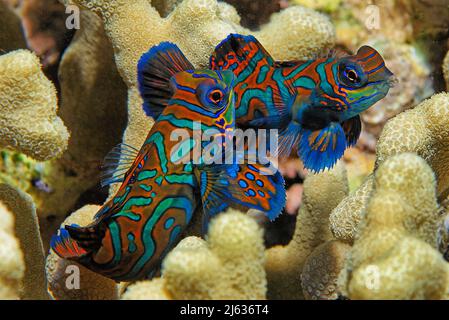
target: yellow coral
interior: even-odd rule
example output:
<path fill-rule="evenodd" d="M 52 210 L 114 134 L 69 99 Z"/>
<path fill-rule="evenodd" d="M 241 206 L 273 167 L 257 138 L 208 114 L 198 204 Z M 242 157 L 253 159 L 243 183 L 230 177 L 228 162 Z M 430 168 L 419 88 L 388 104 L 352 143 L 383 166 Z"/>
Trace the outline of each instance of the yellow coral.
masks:
<path fill-rule="evenodd" d="M 278 13 L 273 14 L 269 23 L 258 32 L 253 33 L 276 59 L 281 60 L 305 60 L 314 58 L 322 52 L 332 48 L 335 42 L 335 33 L 334 28 L 329 19 L 324 15 L 310 9 L 299 6 L 293 6 Z"/>
<path fill-rule="evenodd" d="M 449 50 L 445 57 L 443 63 L 443 72 L 446 83 L 446 87 L 449 92 Z"/>
<path fill-rule="evenodd" d="M 377 153 L 376 168 L 391 156 L 405 152 L 411 152 L 417 154 L 427 161 L 436 175 L 437 181 L 437 194 L 440 201 L 446 198 L 449 193 L 449 170 L 446 169 L 449 162 L 449 128 L 447 124 L 449 120 L 449 93 L 439 93 L 424 101 L 414 108 L 398 115 L 387 122 L 381 135 L 377 147 Z M 371 175 L 360 188 L 341 202 L 331 215 L 331 225 L 334 235 L 341 240 L 352 242 L 359 223 L 362 218 L 366 208 L 366 202 L 373 188 Z"/>
<path fill-rule="evenodd" d="M 381 164 L 375 175 L 373 194 L 367 205 L 366 212 L 359 227 L 359 233 L 354 243 L 345 271 L 346 287 L 342 290 L 352 299 L 432 299 L 445 297 L 449 288 L 449 267 L 437 250 L 438 215 L 439 211 L 435 191 L 435 177 L 431 169 L 423 159 L 414 154 L 405 153 L 391 157 Z"/>
<path fill-rule="evenodd" d="M 53 189 L 53 193 L 37 194 L 36 198 L 40 211 L 41 223 L 45 232 L 43 236 L 45 243 L 49 243 L 49 237 L 75 204 L 81 194 L 98 185 L 100 178 L 99 168 L 106 154 L 116 145 L 120 142 L 126 125 L 126 101 L 127 89 L 116 68 L 114 59 L 112 46 L 105 34 L 101 19 L 91 12 L 83 11 L 81 14 L 80 29 L 63 55 L 59 69 L 59 76 L 61 88 L 61 101 L 59 113 L 65 124 L 71 132 L 71 136 L 68 147 L 61 158 L 46 164 L 46 171 L 45 182 Z M 54 219 L 48 220 L 46 215 L 53 215 Z M 70 184 L 70 188 L 65 187 Z"/>
<path fill-rule="evenodd" d="M 305 299 L 314 300 L 334 300 L 338 298 L 338 278 L 341 271 L 343 269 L 345 260 L 351 248 L 350 245 L 343 242 L 332 240 L 334 241 L 329 241 L 317 247 L 307 259 L 304 265 L 301 276 L 301 286 L 302 286 Z"/>
<path fill-rule="evenodd" d="M 9 210 L 15 216 L 15 229 L 13 233 L 18 240 L 23 254 L 26 267 L 23 280 L 20 289 L 20 298 L 25 299 L 48 299 L 47 286 L 45 275 L 44 260 L 45 260 L 42 242 L 40 234 L 39 225 L 34 204 L 31 197 L 27 194 L 5 184 L 0 184 L 0 200 Z"/>
<path fill-rule="evenodd" d="M 416 153 L 426 160 L 436 174 L 437 180 L 437 193 L 440 199 L 446 198 L 449 194 L 449 170 L 447 170 L 447 164 L 449 160 L 449 126 L 447 125 L 449 120 L 449 93 L 439 93 L 424 101 L 414 108 L 400 114 L 388 122 L 385 127 L 379 140 L 377 148 L 377 167 L 390 156 L 404 152 L 412 152 Z"/>
<path fill-rule="evenodd" d="M 357 228 L 370 195 L 373 183 L 373 178 L 371 174 L 365 180 L 363 184 L 355 191 L 343 199 L 332 212 L 329 218 L 330 222 L 330 226 L 333 234 L 337 239 L 350 243 L 352 243 L 355 237 L 357 230 Z"/>
<path fill-rule="evenodd" d="M 304 298 L 301 286 L 301 275 L 305 261 L 316 247 L 325 242 L 332 239 L 332 237 L 329 227 L 329 214 L 335 207 L 348 193 L 348 185 L 346 171 L 341 161 L 333 169 L 316 175 L 309 175 L 304 182 L 304 189 L 303 204 L 299 211 L 297 218 L 296 228 L 292 239 L 287 246 L 279 246 L 271 248 L 267 251 L 267 258 L 266 267 L 268 286 L 268 299 L 302 299 Z"/>
<path fill-rule="evenodd" d="M 35 54 L 25 50 L 18 50 L 7 54 L 0 56 L 0 107 L 2 111 L 0 115 L 0 146 L 13 148 L 34 158 L 41 161 L 50 159 L 58 156 L 66 149 L 69 136 L 68 132 L 61 119 L 56 115 L 57 107 L 56 91 L 53 85 L 42 73 L 39 60 Z"/>
<path fill-rule="evenodd" d="M 184 238 L 167 256 L 163 262 L 162 278 L 158 278 L 151 281 L 144 281 L 131 285 L 123 295 L 123 299 L 155 299 L 159 298 L 170 299 L 264 299 L 266 292 L 266 281 L 264 267 L 264 249 L 262 231 L 253 219 L 239 212 L 230 210 L 213 219 L 209 227 L 207 241 L 194 237 Z"/>
<path fill-rule="evenodd" d="M 0 202 L 0 300 L 11 299 L 19 299 L 21 286 L 25 270 L 25 265 L 19 243 L 14 234 L 14 221 L 13 216 L 7 208 Z"/>
<path fill-rule="evenodd" d="M 48 282 L 48 289 L 54 299 L 63 300 L 79 299 L 83 300 L 96 299 L 117 299 L 120 291 L 119 285 L 114 281 L 91 271 L 75 262 L 59 258 L 52 250 L 47 257 L 46 266 L 46 270 Z M 97 213 L 100 207 L 95 205 L 87 205 L 70 215 L 61 225 L 72 224 L 77 224 L 81 226 L 85 226 L 91 223 L 95 214 Z M 79 280 L 79 288 L 68 286 L 67 282 L 73 280 L 68 276 L 73 275 L 79 275 L 79 279 L 74 279 L 75 283 Z"/>

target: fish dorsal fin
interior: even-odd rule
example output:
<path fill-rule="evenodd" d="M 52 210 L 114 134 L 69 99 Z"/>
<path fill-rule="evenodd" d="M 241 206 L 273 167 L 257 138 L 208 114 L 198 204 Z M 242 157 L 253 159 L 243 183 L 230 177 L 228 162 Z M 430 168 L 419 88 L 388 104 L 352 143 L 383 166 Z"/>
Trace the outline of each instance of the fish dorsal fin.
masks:
<path fill-rule="evenodd" d="M 266 65 L 269 67 L 273 67 L 275 63 L 274 59 L 270 55 L 254 36 L 246 36 L 238 34 L 231 34 L 217 46 L 210 59 L 210 68 L 213 70 L 232 70 L 236 76 L 240 75 L 245 69 L 248 72 L 252 72 L 257 65 Z"/>
<path fill-rule="evenodd" d="M 169 42 L 163 42 L 153 47 L 141 57 L 138 63 L 138 85 L 140 93 L 144 101 L 143 108 L 147 115 L 156 119 L 161 113 L 166 106 L 172 95 L 170 84 L 171 77 L 180 72 L 194 69 L 194 67 L 184 55 L 177 45 Z"/>
<path fill-rule="evenodd" d="M 104 160 L 102 168 L 103 170 L 101 176 L 101 186 L 104 187 L 109 185 L 113 183 L 123 182 L 125 174 L 129 169 L 133 163 L 139 152 L 136 148 L 125 143 L 121 143 L 114 147 L 106 156 Z"/>

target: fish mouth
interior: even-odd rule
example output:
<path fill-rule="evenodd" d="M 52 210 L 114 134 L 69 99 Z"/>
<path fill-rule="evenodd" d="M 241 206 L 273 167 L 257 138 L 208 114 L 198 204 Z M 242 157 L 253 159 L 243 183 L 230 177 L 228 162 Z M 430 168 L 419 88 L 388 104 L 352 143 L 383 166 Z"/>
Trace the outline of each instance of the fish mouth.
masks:
<path fill-rule="evenodd" d="M 390 78 L 386 80 L 386 82 L 389 88 L 392 88 L 396 86 L 399 82 L 399 79 L 395 76 L 393 75 L 389 77 Z"/>

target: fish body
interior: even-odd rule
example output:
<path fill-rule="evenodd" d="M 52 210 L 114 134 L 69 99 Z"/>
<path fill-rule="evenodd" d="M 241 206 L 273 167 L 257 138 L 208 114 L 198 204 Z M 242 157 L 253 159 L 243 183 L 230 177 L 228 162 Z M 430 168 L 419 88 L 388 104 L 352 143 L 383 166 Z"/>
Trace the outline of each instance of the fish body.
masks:
<path fill-rule="evenodd" d="M 263 176 L 254 171 L 252 176 L 266 184 L 262 191 L 272 195 L 264 208 L 255 198 L 241 198 L 242 188 L 239 184 L 239 176 L 250 170 L 246 165 L 205 165 L 202 153 L 195 153 L 197 147 L 206 148 L 211 142 L 196 136 L 197 124 L 200 123 L 199 131 L 213 130 L 219 135 L 224 135 L 235 127 L 235 114 L 233 92 L 234 74 L 228 71 L 195 70 L 175 44 L 163 43 L 152 49 L 141 58 L 138 68 L 139 85 L 144 102 L 144 110 L 155 118 L 155 122 L 140 150 L 124 145 L 112 151 L 108 159 L 117 160 L 116 166 L 107 173 L 105 183 L 122 182 L 115 196 L 105 203 L 96 215 L 93 223 L 85 227 L 70 225 L 62 227 L 52 239 L 51 247 L 61 257 L 77 261 L 91 270 L 118 281 L 129 281 L 150 277 L 160 264 L 161 260 L 177 242 L 191 220 L 197 206 L 202 203 L 207 219 L 233 205 L 237 207 L 277 210 L 273 215 L 279 214 L 284 203 L 278 200 L 286 197 L 282 178 L 278 176 Z M 127 169 L 125 175 L 120 175 L 123 166 Z M 173 132 L 183 133 L 174 137 Z M 249 187 L 257 185 L 250 182 Z"/>
<path fill-rule="evenodd" d="M 210 68 L 214 70 L 232 70 L 236 77 L 235 91 L 236 99 L 236 120 L 239 127 L 254 127 L 275 128 L 280 130 L 279 155 L 285 155 L 295 146 L 306 168 L 316 172 L 332 167 L 343 154 L 346 148 L 355 144 L 360 134 L 361 124 L 359 114 L 384 97 L 392 84 L 392 74 L 385 65 L 384 61 L 376 50 L 367 46 L 361 47 L 355 55 L 343 57 L 331 57 L 305 61 L 276 62 L 253 36 L 231 34 L 217 46 L 210 60 Z"/>

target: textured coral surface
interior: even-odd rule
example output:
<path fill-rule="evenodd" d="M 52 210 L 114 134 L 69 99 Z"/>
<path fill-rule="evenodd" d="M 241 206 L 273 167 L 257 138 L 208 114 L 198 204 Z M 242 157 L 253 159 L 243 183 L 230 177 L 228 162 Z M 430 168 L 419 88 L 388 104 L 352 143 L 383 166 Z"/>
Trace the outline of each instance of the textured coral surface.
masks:
<path fill-rule="evenodd" d="M 41 161 L 50 159 L 60 155 L 67 147 L 69 134 L 61 119 L 56 115 L 57 107 L 57 100 L 56 91 L 53 84 L 43 75 L 39 61 L 35 54 L 25 50 L 19 50 L 0 56 L 0 107 L 2 111 L 0 115 L 0 146 L 13 148 Z"/>
<path fill-rule="evenodd" d="M 327 299 L 449 299 L 449 285 L 449 180 L 449 93 L 441 91 L 449 87 L 449 60 L 448 45 L 449 9 L 444 0 L 419 1 L 299 0 L 222 1 L 212 0 L 59 0 L 0 0 L 0 180 L 0 299 Z M 118 143 L 125 142 L 139 149 L 153 123 L 141 108 L 142 100 L 137 89 L 136 65 L 143 52 L 162 41 L 175 42 L 197 68 L 207 67 L 210 53 L 223 38 L 234 32 L 255 35 L 271 54 L 278 60 L 307 60 L 326 53 L 331 49 L 350 52 L 365 44 L 376 47 L 398 80 L 387 96 L 362 114 L 363 130 L 357 146 L 347 152 L 335 168 L 316 175 L 306 172 L 296 157 L 280 161 L 281 172 L 286 179 L 288 200 L 283 215 L 274 222 L 263 220 L 256 214 L 231 211 L 214 217 L 206 236 L 201 234 L 202 211 L 196 212 L 182 239 L 163 261 L 154 278 L 134 283 L 116 283 L 70 261 L 62 259 L 48 249 L 50 237 L 59 226 L 73 223 L 87 225 L 107 198 L 113 195 L 118 185 L 100 189 L 100 168 L 106 153 Z M 66 29 L 64 6 L 76 4 L 81 8 L 79 30 Z"/>

